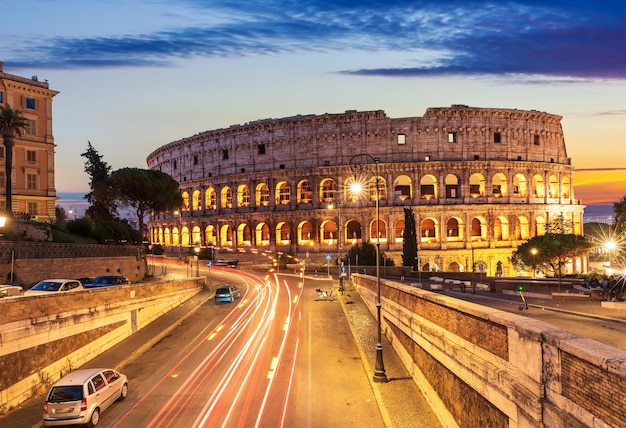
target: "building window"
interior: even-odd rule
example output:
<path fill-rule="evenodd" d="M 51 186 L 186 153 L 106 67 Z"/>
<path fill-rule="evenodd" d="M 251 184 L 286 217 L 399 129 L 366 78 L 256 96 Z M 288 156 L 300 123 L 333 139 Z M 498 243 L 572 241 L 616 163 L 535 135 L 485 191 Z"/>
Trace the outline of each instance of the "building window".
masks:
<path fill-rule="evenodd" d="M 27 201 L 27 210 L 28 214 L 35 215 L 39 214 L 38 213 L 38 203 L 29 201 L 28 203 Z"/>
<path fill-rule="evenodd" d="M 0 171 L 0 189 L 5 189 L 6 185 L 6 176 L 4 171 Z"/>
<path fill-rule="evenodd" d="M 0 91 L 0 103 L 1 103 L 5 102 L 3 100 L 3 93 L 4 92 Z"/>
<path fill-rule="evenodd" d="M 404 134 L 398 134 L 397 137 L 397 144 L 400 145 L 405 145 L 406 143 L 406 135 Z"/>
<path fill-rule="evenodd" d="M 2 145 L 0 145 L 0 159 L 4 159 L 5 157 L 5 147 Z"/>
<path fill-rule="evenodd" d="M 196 155 L 194 155 L 193 160 L 194 165 L 197 165 L 198 163 L 198 156 Z"/>
<path fill-rule="evenodd" d="M 494 135 L 494 143 L 501 143 L 501 133 L 499 132 L 495 132 Z"/>
<path fill-rule="evenodd" d="M 227 149 L 223 149 L 225 150 L 222 150 L 222 159 L 224 160 L 228 160 L 229 158 L 228 150 Z"/>
<path fill-rule="evenodd" d="M 36 136 L 37 132 L 36 120 L 25 119 L 26 125 L 24 129 L 26 135 Z"/>
<path fill-rule="evenodd" d="M 538 135 L 534 135 L 534 145 L 540 145 L 540 136 Z"/>
<path fill-rule="evenodd" d="M 448 142 L 451 143 L 456 143 L 457 141 L 457 136 L 456 132 L 449 132 L 448 135 Z"/>
<path fill-rule="evenodd" d="M 266 154 L 266 149 L 264 144 L 260 144 L 256 147 L 258 148 L 258 153 L 259 155 L 263 155 Z"/>
<path fill-rule="evenodd" d="M 26 161 L 29 163 L 36 163 L 37 159 L 37 152 L 33 150 L 26 150 Z"/>
<path fill-rule="evenodd" d="M 28 173 L 26 175 L 26 184 L 27 190 L 37 190 L 38 188 L 38 174 Z"/>
<path fill-rule="evenodd" d="M 33 98 L 26 98 L 26 106 L 24 106 L 28 109 L 30 109 L 34 110 L 35 108 L 35 99 Z"/>
<path fill-rule="evenodd" d="M 177 161 L 175 160 L 173 160 L 173 169 L 176 170 L 177 168 Z"/>

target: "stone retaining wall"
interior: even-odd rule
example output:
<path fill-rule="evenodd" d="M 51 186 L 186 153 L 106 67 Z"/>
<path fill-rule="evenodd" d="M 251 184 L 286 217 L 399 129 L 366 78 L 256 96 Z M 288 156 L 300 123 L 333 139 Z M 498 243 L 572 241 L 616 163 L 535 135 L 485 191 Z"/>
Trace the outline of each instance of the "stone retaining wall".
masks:
<path fill-rule="evenodd" d="M 203 288 L 205 278 L 193 278 L 176 281 L 155 282 L 94 289 L 54 296 L 28 296 L 0 299 L 0 414 L 44 391 L 52 383 L 73 369 L 82 365 L 118 343 L 193 296 Z"/>
<path fill-rule="evenodd" d="M 626 389 L 626 352 L 557 328 L 546 323 L 381 279 L 381 292 L 383 327 L 387 336 L 417 383 L 433 404 L 445 426 L 544 427 L 626 426 L 626 400 L 623 393 Z M 376 312 L 376 278 L 354 274 L 351 280 L 372 312 Z"/>

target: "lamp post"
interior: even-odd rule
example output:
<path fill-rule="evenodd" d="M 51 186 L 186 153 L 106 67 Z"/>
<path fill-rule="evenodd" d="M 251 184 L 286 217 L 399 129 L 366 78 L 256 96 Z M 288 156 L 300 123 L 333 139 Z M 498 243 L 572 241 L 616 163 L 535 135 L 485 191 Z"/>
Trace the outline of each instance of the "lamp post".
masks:
<path fill-rule="evenodd" d="M 374 163 L 374 169 L 376 189 L 375 207 L 376 211 L 376 230 L 377 234 L 376 245 L 376 268 L 377 290 L 377 299 L 376 303 L 377 311 L 377 333 L 376 356 L 375 368 L 373 378 L 373 382 L 387 382 L 387 380 L 383 357 L 381 318 L 381 293 L 380 270 L 380 233 L 379 229 L 380 225 L 379 188 L 379 158 L 375 158 L 368 154 L 357 154 L 352 157 L 350 161 L 350 165 L 353 171 L 357 172 L 365 169 L 364 165 L 358 162 L 358 158 L 364 158 L 368 160 L 368 163 Z"/>
<path fill-rule="evenodd" d="M 533 262 L 532 267 L 533 268 L 532 277 L 535 278 L 536 276 L 536 256 L 538 251 L 536 248 L 532 248 L 530 251 L 532 255 Z"/>
<path fill-rule="evenodd" d="M 196 269 L 196 277 L 199 277 L 199 257 L 200 247 L 196 245 L 194 249 L 195 253 Z"/>

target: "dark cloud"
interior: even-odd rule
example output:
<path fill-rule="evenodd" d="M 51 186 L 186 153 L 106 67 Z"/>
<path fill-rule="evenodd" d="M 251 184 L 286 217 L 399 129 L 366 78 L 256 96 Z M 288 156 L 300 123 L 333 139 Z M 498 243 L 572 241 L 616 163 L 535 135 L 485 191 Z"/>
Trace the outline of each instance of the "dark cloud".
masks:
<path fill-rule="evenodd" d="M 9 51 L 4 63 L 15 68 L 152 67 L 174 66 L 181 59 L 199 57 L 220 57 L 297 52 L 403 52 L 414 60 L 415 66 L 403 67 L 393 64 L 383 68 L 361 68 L 352 70 L 336 71 L 350 74 L 398 77 L 456 75 L 548 76 L 553 78 L 594 79 L 622 79 L 626 77 L 626 4 L 618 3 L 602 6 L 600 2 L 520 0 L 516 1 L 406 0 L 365 1 L 339 0 L 320 1 L 302 0 L 219 0 L 211 1 L 188 0 L 176 3 L 182 7 L 221 16 L 220 24 L 167 29 L 149 34 L 83 38 L 53 37 L 43 41 L 30 41 L 32 49 Z"/>

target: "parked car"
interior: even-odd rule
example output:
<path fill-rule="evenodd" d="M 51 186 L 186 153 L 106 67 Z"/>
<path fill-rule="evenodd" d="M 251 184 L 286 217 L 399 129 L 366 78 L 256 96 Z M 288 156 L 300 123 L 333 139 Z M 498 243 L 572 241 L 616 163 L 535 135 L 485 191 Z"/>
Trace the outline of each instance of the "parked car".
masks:
<path fill-rule="evenodd" d="M 215 263 L 216 266 L 227 266 L 232 268 L 236 268 L 238 265 L 238 260 L 236 259 L 232 260 L 228 260 L 220 259 L 221 260 L 216 260 Z"/>
<path fill-rule="evenodd" d="M 17 285 L 0 285 L 0 298 L 18 296 L 22 294 L 23 293 L 23 289 L 21 286 Z"/>
<path fill-rule="evenodd" d="M 78 278 L 76 279 L 84 285 L 89 284 L 96 278 L 94 277 L 84 277 L 82 278 Z"/>
<path fill-rule="evenodd" d="M 217 288 L 215 294 L 215 303 L 222 302 L 234 302 L 235 299 L 241 297 L 241 293 L 237 287 L 233 285 L 225 285 Z"/>
<path fill-rule="evenodd" d="M 84 290 L 83 285 L 78 280 L 72 279 L 47 279 L 36 284 L 31 288 L 25 291 L 23 295 L 40 295 L 51 294 L 59 292 L 70 292 Z"/>
<path fill-rule="evenodd" d="M 128 381 L 126 376 L 112 369 L 96 368 L 98 369 L 82 369 L 74 371 L 63 377 L 52 386 L 45 398 L 43 413 L 43 426 L 86 425 L 93 428 L 100 422 L 100 414 L 118 399 L 123 400 L 128 395 Z"/>
<path fill-rule="evenodd" d="M 106 275 L 104 276 L 99 276 L 95 278 L 89 284 L 84 284 L 85 288 L 94 288 L 126 284 L 130 284 L 130 282 L 127 278 L 123 276 Z"/>

